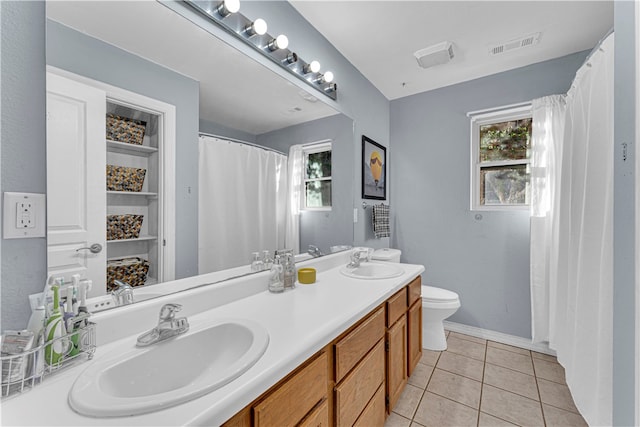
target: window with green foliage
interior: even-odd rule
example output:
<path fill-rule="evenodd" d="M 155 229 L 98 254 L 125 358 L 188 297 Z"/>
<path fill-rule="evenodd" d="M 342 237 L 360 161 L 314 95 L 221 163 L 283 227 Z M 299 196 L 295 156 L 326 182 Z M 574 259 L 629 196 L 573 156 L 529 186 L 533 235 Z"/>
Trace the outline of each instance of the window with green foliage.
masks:
<path fill-rule="evenodd" d="M 472 209 L 498 209 L 527 208 L 529 201 L 529 158 L 532 129 L 532 121 L 530 107 L 526 106 L 484 115 L 472 117 Z"/>
<path fill-rule="evenodd" d="M 307 209 L 326 210 L 331 208 L 331 192 L 332 188 L 331 167 L 331 143 L 325 143 L 306 147 L 304 151 L 304 204 L 303 209 Z"/>

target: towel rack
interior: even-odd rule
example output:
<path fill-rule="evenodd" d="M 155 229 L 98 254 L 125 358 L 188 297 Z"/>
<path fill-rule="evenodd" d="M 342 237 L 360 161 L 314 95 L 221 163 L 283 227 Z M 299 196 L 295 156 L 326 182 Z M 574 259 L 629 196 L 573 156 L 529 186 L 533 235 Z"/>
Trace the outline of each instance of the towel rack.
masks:
<path fill-rule="evenodd" d="M 365 201 L 363 201 L 362 204 L 362 208 L 365 209 L 368 207 L 373 206 L 375 206 L 369 204 Z M 383 203 L 379 203 L 383 205 L 385 204 Z"/>

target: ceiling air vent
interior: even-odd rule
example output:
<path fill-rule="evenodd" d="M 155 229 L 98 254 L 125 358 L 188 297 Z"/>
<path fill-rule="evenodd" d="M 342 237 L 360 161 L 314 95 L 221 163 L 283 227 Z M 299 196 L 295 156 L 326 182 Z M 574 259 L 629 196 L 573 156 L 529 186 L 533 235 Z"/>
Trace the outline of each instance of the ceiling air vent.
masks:
<path fill-rule="evenodd" d="M 490 56 L 499 55 L 511 51 L 535 45 L 539 42 L 541 34 L 540 32 L 532 34 L 517 39 L 511 40 L 507 42 L 494 45 L 489 47 L 489 52 Z"/>
<path fill-rule="evenodd" d="M 417 51 L 414 54 L 419 66 L 423 68 L 428 68 L 437 65 L 449 62 L 454 56 L 453 46 L 451 42 L 446 41 Z"/>

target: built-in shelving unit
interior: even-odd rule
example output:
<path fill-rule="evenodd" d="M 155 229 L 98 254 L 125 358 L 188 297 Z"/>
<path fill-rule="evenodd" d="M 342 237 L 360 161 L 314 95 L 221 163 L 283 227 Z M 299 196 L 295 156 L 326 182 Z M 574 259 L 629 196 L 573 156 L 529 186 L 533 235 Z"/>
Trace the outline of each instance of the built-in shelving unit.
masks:
<path fill-rule="evenodd" d="M 162 115 L 110 99 L 107 103 L 107 113 L 135 120 L 145 121 L 146 125 L 145 133 L 142 145 L 138 145 L 109 140 L 106 140 L 107 164 L 111 165 L 146 169 L 144 181 L 141 192 L 125 191 L 106 191 L 107 197 L 107 215 L 120 215 L 124 214 L 143 215 L 143 219 L 140 234 L 138 238 L 107 241 L 107 260 L 114 260 L 129 257 L 139 257 L 147 260 L 150 264 L 148 278 L 145 284 L 155 283 L 163 280 L 160 265 L 162 261 L 159 235 L 161 231 L 161 211 L 162 201 L 161 192 L 162 174 L 160 156 L 162 144 L 162 134 L 161 130 Z"/>

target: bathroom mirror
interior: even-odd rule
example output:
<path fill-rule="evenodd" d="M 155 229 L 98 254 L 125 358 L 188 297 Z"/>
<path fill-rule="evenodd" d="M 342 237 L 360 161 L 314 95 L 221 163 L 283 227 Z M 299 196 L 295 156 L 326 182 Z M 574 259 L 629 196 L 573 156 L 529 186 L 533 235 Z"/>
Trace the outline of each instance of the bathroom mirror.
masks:
<path fill-rule="evenodd" d="M 327 254 L 331 245 L 350 245 L 353 238 L 353 122 L 322 99 L 323 95 L 295 85 L 158 2 L 93 2 L 58 1 L 47 3 L 47 65 L 169 103 L 176 99 L 193 107 L 193 114 L 185 118 L 186 109 L 176 106 L 176 235 L 175 280 L 198 275 L 198 133 L 202 132 L 228 139 L 244 141 L 285 153 L 291 144 L 305 144 L 328 140 L 332 142 L 332 209 L 302 211 L 300 217 L 300 252 L 305 252 L 309 244 L 314 244 Z M 175 290 L 165 286 L 149 285 L 149 295 L 160 296 Z M 197 86 L 193 96 L 185 95 L 179 80 Z M 230 276 L 247 273 L 228 265 L 221 269 L 231 268 Z M 150 71 L 143 76 L 138 72 L 141 66 Z M 251 253 L 246 253 L 246 267 L 250 262 Z M 215 200 L 223 205 L 225 200 Z"/>

